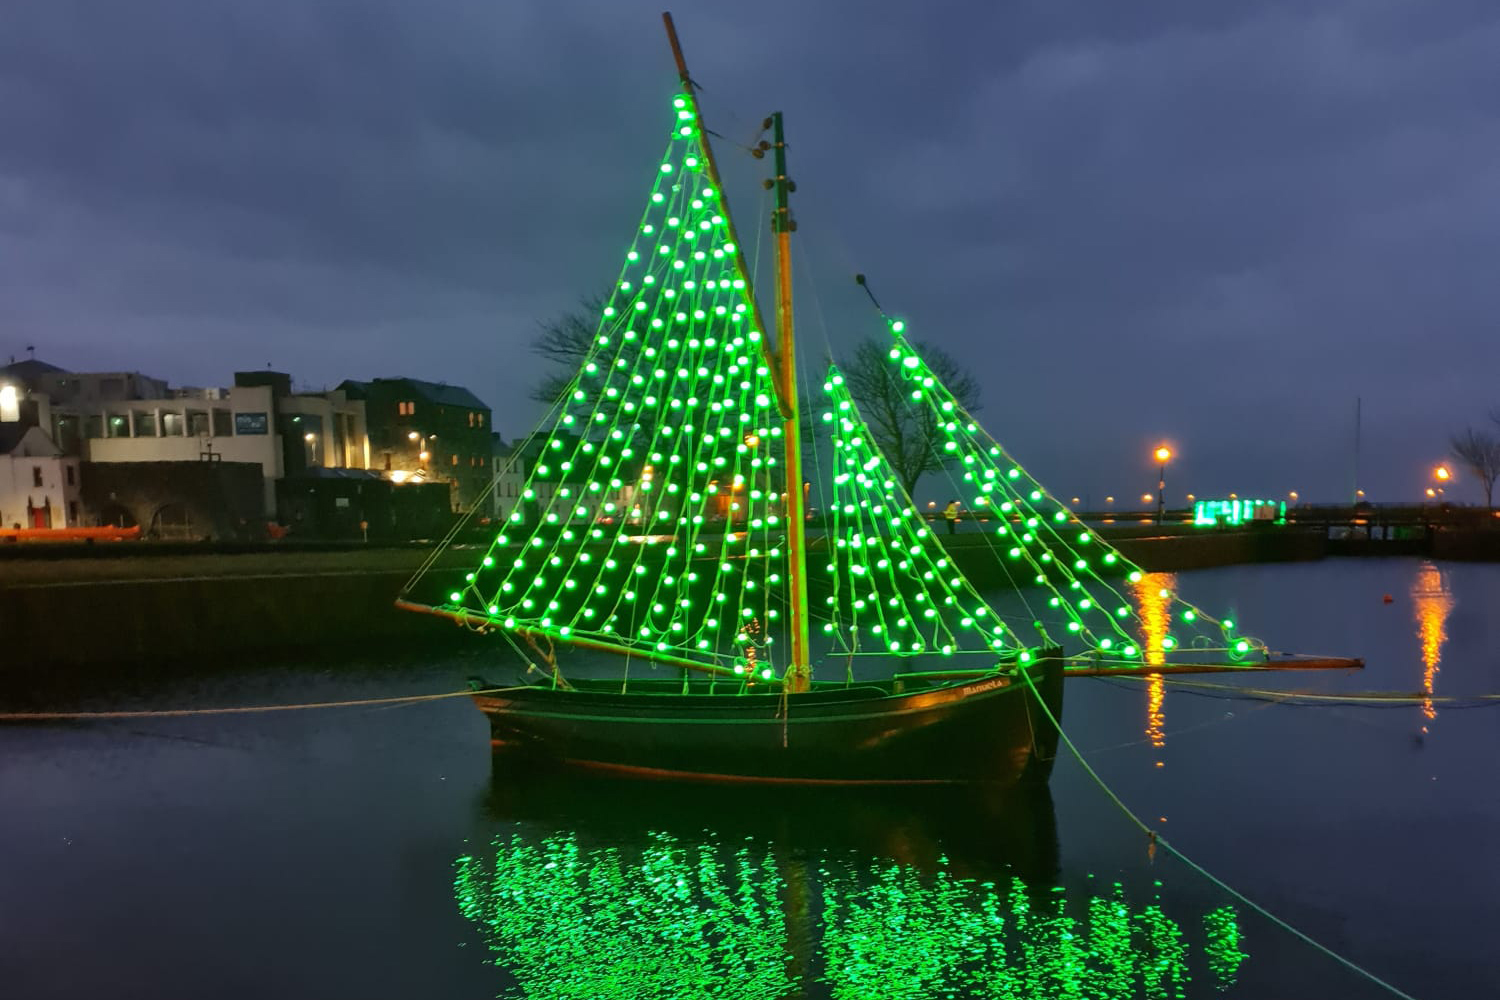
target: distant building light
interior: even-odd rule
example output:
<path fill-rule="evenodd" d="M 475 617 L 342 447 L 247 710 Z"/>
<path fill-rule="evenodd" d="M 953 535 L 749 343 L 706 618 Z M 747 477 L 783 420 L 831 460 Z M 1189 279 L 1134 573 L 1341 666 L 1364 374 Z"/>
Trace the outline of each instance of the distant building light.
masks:
<path fill-rule="evenodd" d="M 1248 523 L 1263 523 L 1286 524 L 1286 501 L 1270 500 L 1240 500 L 1233 493 L 1228 500 L 1199 500 L 1194 505 L 1194 524 L 1200 526 L 1216 526 L 1221 525 L 1236 526 Z"/>

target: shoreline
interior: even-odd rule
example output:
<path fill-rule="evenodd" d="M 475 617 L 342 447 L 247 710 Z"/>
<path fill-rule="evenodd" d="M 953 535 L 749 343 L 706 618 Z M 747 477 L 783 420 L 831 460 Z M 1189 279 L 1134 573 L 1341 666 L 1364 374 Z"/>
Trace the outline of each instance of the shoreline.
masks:
<path fill-rule="evenodd" d="M 8 551 L 0 559 L 0 632 L 6 646 L 5 686 L 15 694 L 17 682 L 90 667 L 117 666 L 133 673 L 182 665 L 319 655 L 334 650 L 386 653 L 405 648 L 461 649 L 467 630 L 396 610 L 393 603 L 410 576 L 428 559 L 430 549 L 416 546 L 210 547 L 122 543 L 95 551 Z M 1244 564 L 1319 560 L 1331 556 L 1419 556 L 1449 560 L 1500 560 L 1500 532 L 1436 534 L 1422 539 L 1329 539 L 1325 533 L 1294 529 L 1204 532 L 1135 529 L 1103 535 L 1125 557 L 1149 571 L 1186 571 Z M 956 566 L 982 591 L 1010 585 L 986 537 L 974 531 L 942 538 Z M 475 548 L 446 550 L 426 578 L 444 589 L 473 565 Z"/>

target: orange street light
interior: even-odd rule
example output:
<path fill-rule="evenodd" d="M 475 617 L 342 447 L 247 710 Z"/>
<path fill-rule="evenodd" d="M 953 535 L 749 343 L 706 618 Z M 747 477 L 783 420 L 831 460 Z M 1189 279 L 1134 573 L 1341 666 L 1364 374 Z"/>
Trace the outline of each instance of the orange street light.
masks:
<path fill-rule="evenodd" d="M 1165 467 L 1173 453 L 1169 447 L 1163 445 L 1157 447 L 1153 454 L 1159 464 L 1158 503 L 1156 522 L 1162 524 L 1164 517 L 1165 493 Z M 1150 498 L 1148 494 L 1144 499 L 1149 502 Z"/>
<path fill-rule="evenodd" d="M 1435 479 L 1445 482 L 1451 479 L 1451 471 L 1444 465 L 1440 465 L 1435 468 L 1434 473 Z"/>

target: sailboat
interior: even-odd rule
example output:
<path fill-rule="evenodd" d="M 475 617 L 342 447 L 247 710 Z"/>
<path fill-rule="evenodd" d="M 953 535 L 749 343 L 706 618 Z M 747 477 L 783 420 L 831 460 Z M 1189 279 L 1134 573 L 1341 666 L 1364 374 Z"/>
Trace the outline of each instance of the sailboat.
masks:
<path fill-rule="evenodd" d="M 755 155 L 771 154 L 776 285 L 774 337 L 765 324 L 672 18 L 663 15 L 681 84 L 671 102 L 669 139 L 621 271 L 578 371 L 521 453 L 531 456 L 522 497 L 471 572 L 436 594 L 422 570 L 402 593 L 398 608 L 439 616 L 509 642 L 526 662 L 531 682 L 507 688 L 479 679 L 474 699 L 489 720 L 495 747 L 536 760 L 646 778 L 780 784 L 1044 784 L 1057 748 L 1065 665 L 1094 672 L 1164 667 L 1172 659 L 1251 658 L 1267 650 L 1223 620 L 1181 603 L 1180 628 L 1150 630 L 1110 581 L 1142 574 L 1079 521 L 984 432 L 924 363 L 899 320 L 889 319 L 891 363 L 946 435 L 945 449 L 976 503 L 995 515 L 984 542 L 1027 599 L 1019 617 L 999 613 L 964 575 L 896 478 L 838 368 L 825 371 L 806 427 L 795 349 L 790 260 L 792 221 L 782 114 L 769 117 Z M 823 503 L 812 510 L 812 477 Z"/>

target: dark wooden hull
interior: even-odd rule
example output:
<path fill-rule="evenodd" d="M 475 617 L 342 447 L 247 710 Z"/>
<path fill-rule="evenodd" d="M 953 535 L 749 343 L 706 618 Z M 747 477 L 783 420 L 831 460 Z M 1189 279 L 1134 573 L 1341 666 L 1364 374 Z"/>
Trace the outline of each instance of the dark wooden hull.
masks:
<path fill-rule="evenodd" d="M 1003 787 L 1048 780 L 1059 738 L 1037 700 L 1039 694 L 1053 718 L 1061 718 L 1063 681 L 1061 660 L 1047 657 L 1026 668 L 1028 678 L 996 674 L 962 680 L 855 686 L 820 685 L 804 694 L 671 693 L 670 683 L 632 682 L 630 693 L 620 693 L 618 684 L 584 683 L 574 690 L 532 687 L 474 697 L 489 720 L 496 750 L 532 758 L 538 762 L 608 771 L 646 779 L 820 785 L 985 783 Z"/>

